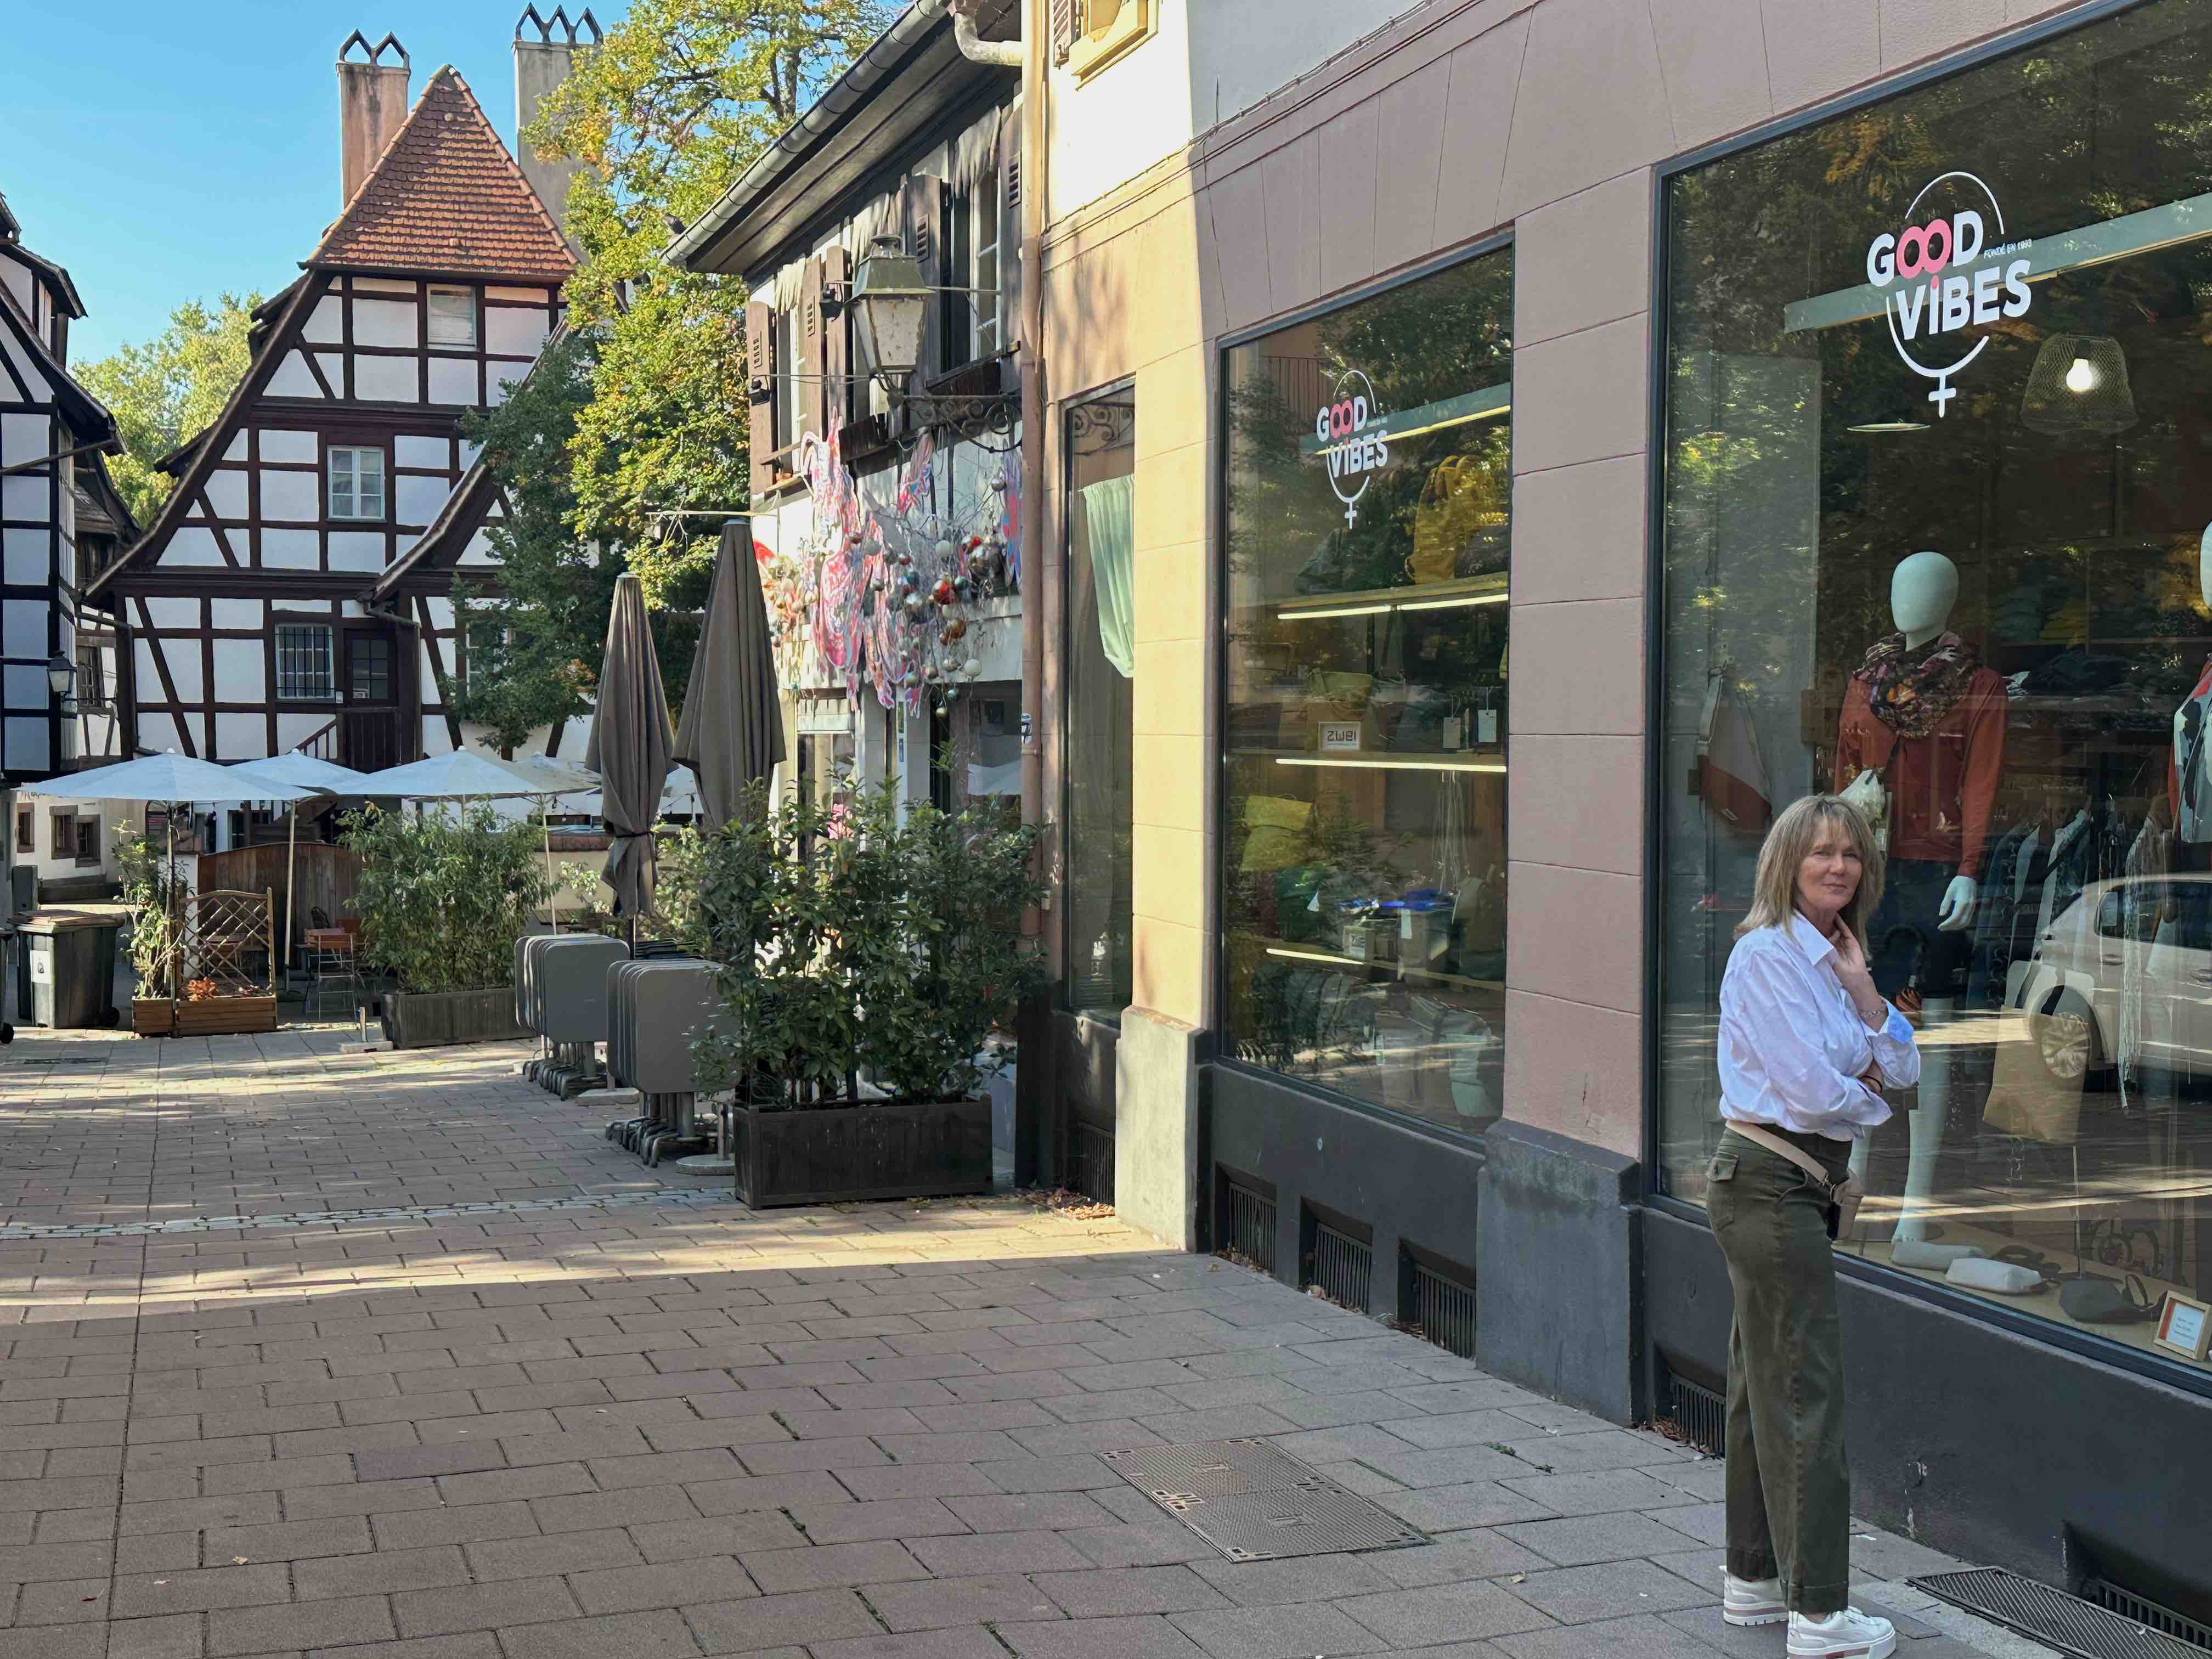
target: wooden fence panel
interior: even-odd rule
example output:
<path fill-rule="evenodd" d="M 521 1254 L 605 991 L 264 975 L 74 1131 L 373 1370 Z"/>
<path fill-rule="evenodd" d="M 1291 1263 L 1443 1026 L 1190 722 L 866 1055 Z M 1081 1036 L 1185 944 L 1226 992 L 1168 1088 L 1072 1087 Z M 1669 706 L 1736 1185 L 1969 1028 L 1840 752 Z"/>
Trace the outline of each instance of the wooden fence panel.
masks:
<path fill-rule="evenodd" d="M 293 912 L 294 940 L 313 925 L 313 911 L 319 908 L 334 925 L 350 913 L 348 903 L 356 892 L 361 858 L 353 849 L 331 844 L 302 841 L 297 848 L 298 896 Z M 276 896 L 276 926 L 283 927 L 289 849 L 282 842 L 247 846 L 223 853 L 199 854 L 198 887 L 201 892 L 226 890 L 255 892 L 272 890 Z"/>

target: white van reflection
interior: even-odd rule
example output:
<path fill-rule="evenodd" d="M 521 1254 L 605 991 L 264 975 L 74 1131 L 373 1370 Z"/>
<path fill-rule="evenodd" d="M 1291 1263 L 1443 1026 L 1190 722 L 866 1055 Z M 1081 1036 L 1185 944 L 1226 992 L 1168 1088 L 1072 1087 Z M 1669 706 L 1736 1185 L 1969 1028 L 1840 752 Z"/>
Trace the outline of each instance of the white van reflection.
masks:
<path fill-rule="evenodd" d="M 2124 1056 L 2144 1069 L 2181 1076 L 2206 1070 L 2212 1054 L 2212 874 L 2184 874 L 2093 882 L 2044 930 L 2031 962 L 2014 967 L 2008 1008 L 2042 1017 L 2029 1022 L 2044 1067 L 2053 1080 L 2095 1091 L 2110 1086 L 2114 1066 Z"/>

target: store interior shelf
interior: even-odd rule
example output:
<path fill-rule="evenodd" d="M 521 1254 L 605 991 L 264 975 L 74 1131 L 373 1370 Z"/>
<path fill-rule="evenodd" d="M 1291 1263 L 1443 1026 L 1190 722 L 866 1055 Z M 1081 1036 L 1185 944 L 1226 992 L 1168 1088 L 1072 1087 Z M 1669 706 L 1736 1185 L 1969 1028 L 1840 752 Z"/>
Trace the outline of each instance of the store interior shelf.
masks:
<path fill-rule="evenodd" d="M 1509 769 L 1504 750 L 1413 751 L 1377 750 L 1338 751 L 1325 754 L 1306 750 L 1291 750 L 1255 747 L 1233 747 L 1228 752 L 1232 759 L 1271 759 L 1282 765 L 1370 769 L 1401 769 L 1458 771 L 1503 775 Z"/>
<path fill-rule="evenodd" d="M 1267 955 L 1285 960 L 1308 961 L 1352 969 L 1377 971 L 1407 979 L 1415 978 L 1476 989 L 1503 992 L 1506 984 L 1501 980 L 1478 979 L 1409 964 L 1396 960 L 1356 957 L 1324 949 L 1318 945 L 1293 943 L 1267 935 L 1234 933 L 1231 937 L 1236 942 L 1258 946 Z"/>
<path fill-rule="evenodd" d="M 1507 600 L 1507 576 L 1503 571 L 1471 577 L 1425 584 L 1403 584 L 1386 587 L 1305 595 L 1267 604 L 1279 617 L 1293 619 L 1310 615 L 1322 618 L 1340 614 L 1349 618 L 1392 609 L 1417 611 L 1425 608 L 1449 608 L 1458 605 L 1500 604 Z"/>

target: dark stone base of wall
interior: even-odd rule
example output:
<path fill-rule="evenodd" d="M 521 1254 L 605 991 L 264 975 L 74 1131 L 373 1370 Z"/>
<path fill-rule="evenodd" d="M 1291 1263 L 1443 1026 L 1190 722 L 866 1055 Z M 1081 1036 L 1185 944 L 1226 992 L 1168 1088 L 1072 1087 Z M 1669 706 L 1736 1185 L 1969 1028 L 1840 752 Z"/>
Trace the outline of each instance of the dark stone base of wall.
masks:
<path fill-rule="evenodd" d="M 1648 1415 L 1639 1383 L 1638 1304 L 1640 1166 L 1637 1160 L 1529 1126 L 1502 1120 L 1487 1129 L 1479 1205 L 1479 1363 L 1491 1371 L 1556 1399 L 1622 1423 Z"/>

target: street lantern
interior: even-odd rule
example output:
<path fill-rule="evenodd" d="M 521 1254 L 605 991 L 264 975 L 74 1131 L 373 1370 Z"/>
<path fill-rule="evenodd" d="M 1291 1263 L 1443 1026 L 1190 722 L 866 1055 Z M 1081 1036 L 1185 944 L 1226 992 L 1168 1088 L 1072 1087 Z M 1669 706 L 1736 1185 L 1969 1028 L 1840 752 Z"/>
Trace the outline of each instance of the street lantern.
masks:
<path fill-rule="evenodd" d="M 60 704 L 62 712 L 67 714 L 75 712 L 72 707 L 74 684 L 77 671 L 75 664 L 64 653 L 58 651 L 46 661 L 46 669 L 50 692 Z"/>
<path fill-rule="evenodd" d="M 937 290 L 925 283 L 918 260 L 906 251 L 900 236 L 886 234 L 873 238 L 854 275 L 849 297 L 861 356 L 872 374 L 890 388 L 896 389 L 919 362 L 928 306 L 936 299 Z"/>

